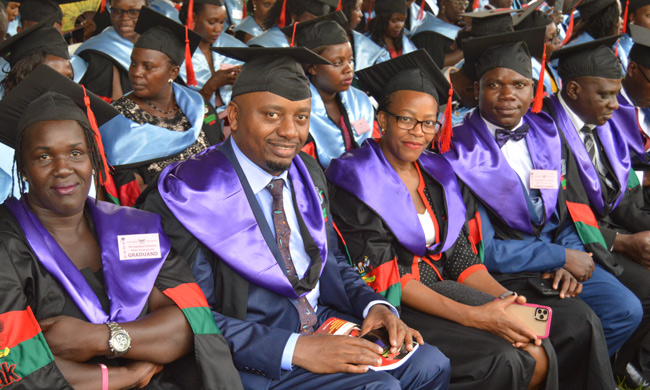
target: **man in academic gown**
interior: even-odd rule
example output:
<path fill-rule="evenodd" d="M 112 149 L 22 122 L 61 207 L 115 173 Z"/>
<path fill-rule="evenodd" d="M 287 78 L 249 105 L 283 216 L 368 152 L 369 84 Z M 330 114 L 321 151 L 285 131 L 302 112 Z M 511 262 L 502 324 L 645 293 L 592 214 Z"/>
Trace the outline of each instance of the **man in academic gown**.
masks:
<path fill-rule="evenodd" d="M 161 173 L 157 185 L 152 185 L 141 206 L 162 215 L 163 225 L 175 248 L 189 261 L 212 308 L 217 323 L 228 341 L 245 387 L 253 389 L 289 389 L 298 388 L 345 389 L 352 388 L 381 389 L 442 389 L 448 386 L 450 371 L 448 359 L 435 347 L 423 344 L 406 363 L 392 371 L 368 371 L 368 365 L 377 364 L 378 350 L 360 338 L 311 335 L 329 317 L 352 320 L 362 325 L 362 333 L 374 328 L 387 327 L 398 345 L 420 336 L 402 323 L 384 298 L 371 290 L 339 252 L 329 215 L 327 184 L 321 169 L 312 158 L 297 154 L 309 134 L 310 88 L 302 67 L 293 57 L 310 64 L 328 62 L 307 49 L 221 48 L 220 52 L 247 62 L 233 86 L 233 99 L 227 108 L 233 134 L 228 141 L 184 162 L 170 166 Z"/>
<path fill-rule="evenodd" d="M 485 265 L 498 281 L 507 288 L 521 293 L 533 302 L 553 307 L 551 339 L 559 357 L 566 356 L 561 350 L 566 344 L 577 342 L 575 330 L 563 324 L 562 317 L 582 315 L 589 321 L 594 321 L 592 312 L 582 301 L 586 302 L 598 316 L 604 329 L 610 356 L 614 354 L 639 324 L 643 312 L 638 299 L 608 272 L 611 261 L 604 249 L 596 253 L 603 254 L 602 264 L 595 265 L 566 209 L 563 170 L 573 162 L 563 156 L 559 134 L 552 120 L 545 114 L 535 115 L 528 112 L 533 94 L 532 72 L 529 47 L 534 55 L 543 49 L 543 28 L 526 36 L 526 43 L 519 41 L 523 38 L 519 32 L 465 40 L 463 46 L 467 63 L 475 64 L 478 82 L 474 85 L 479 104 L 477 109 L 455 128 L 450 151 L 444 154 L 465 186 L 465 192 L 479 199 L 485 252 Z M 614 388 L 610 365 L 603 345 L 595 345 L 592 337 L 592 356 L 596 360 L 568 359 L 558 361 L 560 382 L 575 381 L 571 388 Z M 541 277 L 550 279 L 554 289 L 559 290 L 559 297 L 543 295 L 529 285 Z M 600 371 L 604 377 L 595 381 L 592 374 Z M 601 332 L 597 319 L 591 332 Z M 576 375 L 576 369 L 589 373 L 584 376 Z M 582 298 L 567 298 L 578 295 Z"/>
<path fill-rule="evenodd" d="M 558 72 L 563 81 L 563 87 L 558 95 L 551 97 L 546 107 L 566 140 L 577 163 L 574 167 L 578 172 L 587 197 L 585 203 L 591 206 L 600 226 L 606 248 L 610 249 L 621 270 L 615 274 L 620 282 L 629 288 L 640 299 L 644 309 L 644 319 L 634 334 L 618 354 L 615 370 L 623 374 L 626 365 L 634 355 L 632 363 L 636 368 L 630 367 L 628 371 L 640 371 L 650 380 L 650 346 L 642 342 L 650 329 L 650 265 L 650 215 L 642 209 L 643 199 L 638 180 L 631 166 L 631 159 L 626 136 L 629 131 L 639 132 L 635 109 L 629 104 L 619 104 L 622 74 L 620 62 L 611 49 L 612 43 L 616 40 L 616 36 L 562 49 L 555 54 L 559 57 Z"/>

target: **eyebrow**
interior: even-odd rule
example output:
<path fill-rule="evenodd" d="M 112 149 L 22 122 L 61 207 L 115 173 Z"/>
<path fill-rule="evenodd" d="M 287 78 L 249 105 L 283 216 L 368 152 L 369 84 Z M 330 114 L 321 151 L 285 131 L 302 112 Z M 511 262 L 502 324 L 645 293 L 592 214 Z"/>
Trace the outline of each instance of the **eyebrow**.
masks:
<path fill-rule="evenodd" d="M 33 149 L 35 150 L 43 150 L 47 151 L 51 150 L 52 147 L 46 146 L 38 146 Z M 74 148 L 83 145 L 83 142 L 77 142 L 79 143 L 70 144 L 69 143 L 68 148 Z"/>

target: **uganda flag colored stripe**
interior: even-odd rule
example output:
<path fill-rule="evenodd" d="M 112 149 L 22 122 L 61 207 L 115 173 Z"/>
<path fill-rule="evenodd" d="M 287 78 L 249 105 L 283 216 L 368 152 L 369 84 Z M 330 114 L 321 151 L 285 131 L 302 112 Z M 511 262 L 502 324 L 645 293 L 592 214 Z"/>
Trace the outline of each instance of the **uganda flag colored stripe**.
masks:
<path fill-rule="evenodd" d="M 30 307 L 23 310 L 6 312 L 0 315 L 0 389 L 20 388 L 37 389 L 72 389 L 59 372 L 54 362 L 54 358 L 49 348 Z M 51 382 L 54 378 L 56 383 Z"/>
<path fill-rule="evenodd" d="M 373 270 L 367 274 L 372 281 L 367 284 L 376 292 L 383 296 L 391 304 L 396 307 L 400 305 L 401 299 L 401 287 L 400 276 L 397 263 L 397 259 L 393 257 L 393 259 L 373 269 Z"/>

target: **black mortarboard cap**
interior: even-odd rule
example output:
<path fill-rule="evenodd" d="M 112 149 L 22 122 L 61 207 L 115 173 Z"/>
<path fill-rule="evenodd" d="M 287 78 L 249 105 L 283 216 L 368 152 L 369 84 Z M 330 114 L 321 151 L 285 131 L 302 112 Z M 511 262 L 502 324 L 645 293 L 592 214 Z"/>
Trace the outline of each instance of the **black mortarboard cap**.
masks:
<path fill-rule="evenodd" d="M 76 120 L 89 125 L 86 107 L 84 100 L 84 92 L 81 86 L 46 65 L 42 64 L 33 71 L 14 89 L 6 95 L 0 102 L 0 142 L 15 148 L 20 132 L 32 124 L 43 121 L 62 120 Z M 116 109 L 89 91 L 86 91 L 98 125 L 100 126 L 120 113 Z"/>
<path fill-rule="evenodd" d="M 327 14 L 335 10 L 338 6 L 338 0 L 300 0 L 303 4 L 303 5 L 308 12 L 316 16 L 322 16 Z M 279 0 L 277 1 L 283 1 Z"/>
<path fill-rule="evenodd" d="M 0 44 L 0 56 L 5 58 L 12 67 L 22 59 L 30 55 L 37 53 L 42 53 L 52 55 L 63 58 L 69 59 L 68 47 L 60 32 L 52 26 L 55 19 L 55 15 L 52 16 L 7 39 Z"/>
<path fill-rule="evenodd" d="M 21 20 L 36 22 L 39 22 L 53 15 L 57 15 L 55 22 L 62 23 L 63 14 L 58 2 L 51 0 L 22 0 L 19 9 Z"/>
<path fill-rule="evenodd" d="M 241 47 L 213 47 L 212 50 L 226 56 L 245 62 L 232 88 L 232 97 L 253 92 L 270 92 L 293 101 L 303 100 L 311 97 L 309 81 L 305 74 L 301 64 L 319 64 L 332 65 L 329 61 L 308 49 L 303 47 L 285 48 Z"/>
<path fill-rule="evenodd" d="M 477 80 L 487 71 L 495 68 L 502 67 L 513 70 L 525 77 L 532 79 L 532 71 L 531 56 L 540 58 L 543 54 L 545 41 L 545 27 L 534 29 L 501 34 L 484 37 L 470 38 L 463 40 L 462 44 L 465 61 L 469 65 L 468 74 L 474 69 L 473 79 Z"/>
<path fill-rule="evenodd" d="M 628 12 L 630 13 L 634 13 L 635 12 L 640 8 L 645 6 L 650 5 L 650 0 L 630 0 L 629 3 L 629 8 Z"/>
<path fill-rule="evenodd" d="M 312 49 L 322 46 L 344 43 L 349 41 L 347 34 L 342 26 L 347 23 L 347 19 L 345 15 L 342 11 L 337 11 L 305 22 L 295 23 L 280 29 L 286 36 L 293 37 L 295 27 L 295 35 L 297 46 L 303 46 Z"/>
<path fill-rule="evenodd" d="M 133 48 L 141 48 L 159 51 L 170 57 L 179 67 L 185 60 L 185 46 L 186 30 L 185 26 L 155 11 L 148 7 L 142 7 L 135 29 L 136 33 L 141 34 Z M 187 29 L 187 34 L 189 39 L 190 53 L 194 53 L 196 49 L 201 41 L 201 36 L 190 29 Z"/>
<path fill-rule="evenodd" d="M 611 36 L 594 40 L 586 43 L 565 47 L 552 53 L 551 59 L 558 58 L 558 75 L 564 80 L 568 80 L 585 76 L 600 77 L 610 79 L 616 79 L 623 78 L 621 64 L 617 57 L 613 51 L 612 46 L 620 36 Z"/>
<path fill-rule="evenodd" d="M 632 24 L 629 27 L 629 31 L 634 41 L 634 44 L 628 55 L 629 60 L 634 62 L 646 68 L 650 68 L 650 29 Z"/>
<path fill-rule="evenodd" d="M 439 102 L 445 99 L 448 95 L 450 84 L 438 67 L 425 50 L 421 49 L 355 72 L 363 88 L 379 101 L 396 91 L 403 90 L 411 90 L 430 94 Z"/>
<path fill-rule="evenodd" d="M 406 15 L 407 9 L 406 0 L 375 0 L 374 5 L 374 10 L 377 15 L 382 14 L 387 14 L 398 13 Z"/>
<path fill-rule="evenodd" d="M 583 0 L 577 7 L 577 9 L 580 13 L 580 19 L 584 21 L 589 21 L 592 17 L 600 12 L 609 5 L 615 2 L 617 0 Z"/>
<path fill-rule="evenodd" d="M 530 29 L 540 27 L 545 27 L 549 24 L 554 23 L 552 19 L 545 13 L 539 10 L 535 10 L 535 11 L 525 18 L 526 19 L 521 20 L 519 24 L 515 25 L 515 30 L 517 31 Z"/>
<path fill-rule="evenodd" d="M 200 3 L 202 4 L 206 4 L 218 6 L 224 6 L 225 4 L 223 0 L 194 0 L 194 4 Z"/>
<path fill-rule="evenodd" d="M 535 12 L 546 0 L 538 0 L 532 3 L 521 9 L 524 11 L 513 16 L 513 24 L 515 27 L 519 25 L 526 19 L 531 15 L 535 13 Z M 524 29 L 523 27 L 518 29 Z M 533 28 L 532 26 L 528 28 Z M 538 27 L 540 26 L 535 26 Z"/>
<path fill-rule="evenodd" d="M 470 32 L 471 36 L 476 37 L 486 36 L 513 31 L 513 19 L 512 14 L 516 12 L 523 12 L 523 10 L 503 9 L 499 9 L 497 10 L 489 10 L 463 13 L 462 16 L 471 19 L 471 27 Z"/>

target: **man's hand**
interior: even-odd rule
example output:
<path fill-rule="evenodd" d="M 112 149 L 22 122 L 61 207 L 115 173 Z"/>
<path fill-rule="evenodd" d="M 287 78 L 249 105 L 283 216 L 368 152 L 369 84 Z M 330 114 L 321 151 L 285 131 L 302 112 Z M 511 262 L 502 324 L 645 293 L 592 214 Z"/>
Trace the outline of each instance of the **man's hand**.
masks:
<path fill-rule="evenodd" d="M 39 321 L 43 334 L 53 354 L 65 359 L 76 362 L 84 362 L 96 356 L 102 355 L 102 349 L 108 350 L 108 341 L 110 332 L 107 326 L 102 324 L 98 325 L 87 322 L 73 317 L 65 316 L 57 316 Z"/>
<path fill-rule="evenodd" d="M 646 267 L 650 268 L 650 231 L 645 231 L 633 234 L 617 234 L 614 244 L 614 251 L 625 253 L 638 263 Z"/>
<path fill-rule="evenodd" d="M 595 266 L 592 258 L 592 254 L 572 249 L 565 249 L 566 255 L 566 260 L 564 268 L 572 274 L 579 282 L 583 282 L 589 279 L 593 272 Z"/>
<path fill-rule="evenodd" d="M 386 306 L 382 304 L 378 304 L 371 307 L 361 327 L 361 337 L 374 329 L 385 327 L 388 331 L 392 353 L 397 353 L 404 342 L 407 350 L 412 350 L 412 346 L 413 338 L 421 346 L 424 342 L 419 332 L 410 328 L 403 322 Z"/>
<path fill-rule="evenodd" d="M 550 273 L 544 273 L 541 277 L 544 279 L 552 279 L 552 285 L 553 289 L 560 291 L 560 298 L 571 297 L 577 296 L 581 293 L 582 289 L 582 284 L 575 279 L 572 274 L 563 268 L 562 268 Z"/>
<path fill-rule="evenodd" d="M 319 374 L 340 373 L 363 373 L 368 371 L 368 365 L 380 366 L 381 362 L 380 354 L 384 351 L 380 346 L 367 340 L 357 337 L 322 334 L 314 334 L 309 336 L 300 336 L 296 344 L 293 357 L 293 363 L 311 372 Z"/>
<path fill-rule="evenodd" d="M 518 299 L 519 297 L 512 295 L 500 300 L 496 300 L 480 306 L 472 308 L 469 314 L 467 325 L 479 329 L 485 330 L 504 339 L 517 348 L 523 348 L 532 341 L 537 345 L 541 345 L 541 342 L 534 333 L 515 318 L 508 315 L 505 310 L 506 307 L 516 302 L 521 304 L 525 303 L 525 299 Z"/>

